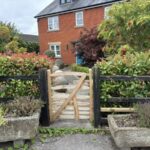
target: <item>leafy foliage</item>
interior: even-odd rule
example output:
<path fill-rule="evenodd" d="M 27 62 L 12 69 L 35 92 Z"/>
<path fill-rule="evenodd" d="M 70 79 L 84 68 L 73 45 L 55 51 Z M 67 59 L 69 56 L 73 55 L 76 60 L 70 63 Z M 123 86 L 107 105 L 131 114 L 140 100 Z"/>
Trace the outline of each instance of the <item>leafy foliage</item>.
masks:
<path fill-rule="evenodd" d="M 7 124 L 6 123 L 6 121 L 4 117 L 5 113 L 5 111 L 1 105 L 0 106 L 0 126 Z"/>
<path fill-rule="evenodd" d="M 81 66 L 76 64 L 72 64 L 74 65 L 71 65 L 71 70 L 76 72 L 80 72 L 89 73 L 89 68 L 87 67 Z"/>
<path fill-rule="evenodd" d="M 24 54 L 13 54 L 11 57 L 6 55 L 0 55 L 0 76 L 7 76 L 24 75 L 28 75 L 26 76 L 37 74 L 40 68 L 51 68 L 52 64 L 52 61 L 47 56 L 43 55 L 37 55 L 33 53 L 26 53 Z M 30 96 L 35 96 L 39 95 L 39 91 L 38 84 L 36 81 L 25 81 L 15 80 L 11 80 L 7 82 L 0 82 L 0 97 L 8 97 L 25 96 L 29 95 Z"/>
<path fill-rule="evenodd" d="M 104 21 L 103 22 L 99 27 L 99 38 L 103 37 L 106 41 L 107 39 L 107 44 L 105 48 L 108 51 L 112 53 L 117 53 L 119 48 L 122 46 L 126 45 L 135 51 L 142 51 L 149 50 L 150 48 L 150 41 L 149 43 L 150 37 L 150 29 L 149 31 L 150 25 L 150 14 L 149 16 L 150 8 L 150 0 L 132 0 L 126 2 L 126 1 L 113 5 L 108 14 L 109 14 L 109 18 Z"/>
<path fill-rule="evenodd" d="M 22 41 L 20 38 L 19 41 L 19 47 L 23 47 L 27 49 L 27 52 L 32 53 L 32 52 L 39 53 L 39 44 L 38 43 L 28 42 Z"/>
<path fill-rule="evenodd" d="M 54 52 L 50 50 L 46 50 L 45 52 L 45 56 L 46 55 L 51 58 L 55 58 L 55 53 Z"/>
<path fill-rule="evenodd" d="M 40 134 L 44 134 L 50 137 L 65 136 L 63 135 L 72 134 L 79 134 L 77 133 L 86 134 L 105 134 L 109 131 L 102 129 L 94 129 L 78 128 L 39 128 L 39 132 Z"/>
<path fill-rule="evenodd" d="M 144 52 L 132 54 L 129 53 L 123 56 L 119 55 L 121 54 L 116 54 L 118 55 L 108 57 L 107 60 L 104 60 L 98 63 L 97 64 L 97 65 L 100 69 L 102 75 L 128 75 L 132 76 L 145 75 L 150 75 L 150 52 L 148 51 L 149 52 Z M 101 84 L 101 97 L 105 100 L 107 100 L 107 98 L 114 97 L 150 97 L 150 86 L 149 82 L 139 81 L 126 82 L 124 81 L 117 82 L 113 81 L 106 81 Z"/>
<path fill-rule="evenodd" d="M 97 39 L 98 33 L 97 28 L 92 28 L 91 30 L 87 30 L 87 29 L 81 34 L 79 39 L 78 42 L 74 43 L 73 53 L 74 51 L 74 53 L 79 55 L 83 60 L 85 65 L 90 67 L 94 65 L 97 60 L 102 60 L 100 59 L 104 57 L 104 55 L 103 50 L 102 50 L 105 44 L 105 41 L 101 38 Z"/>
<path fill-rule="evenodd" d="M 43 104 L 43 102 L 38 99 L 36 99 L 29 97 L 17 97 L 16 99 L 11 102 L 10 102 L 3 106 L 6 111 L 5 117 L 15 117 L 30 116 L 39 111 L 40 111 L 41 108 Z"/>

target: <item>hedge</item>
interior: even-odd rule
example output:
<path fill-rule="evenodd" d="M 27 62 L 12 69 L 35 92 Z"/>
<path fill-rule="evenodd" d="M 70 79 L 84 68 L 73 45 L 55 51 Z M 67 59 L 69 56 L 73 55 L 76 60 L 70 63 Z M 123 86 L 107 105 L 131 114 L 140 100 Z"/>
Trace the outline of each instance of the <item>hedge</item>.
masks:
<path fill-rule="evenodd" d="M 14 54 L 11 56 L 0 54 L 0 76 L 7 76 L 26 75 L 26 76 L 38 74 L 39 69 L 44 68 L 51 68 L 52 64 L 53 64 L 51 59 L 44 55 L 38 55 L 34 53 L 26 53 L 22 54 Z M 0 97 L 7 97 L 26 96 L 38 96 L 39 94 L 39 90 L 37 81 L 24 81 L 16 80 L 12 80 L 8 82 L 0 82 Z"/>
<path fill-rule="evenodd" d="M 108 58 L 107 59 L 97 63 L 96 66 L 98 66 L 102 75 L 126 75 L 133 76 L 150 75 L 150 51 L 146 52 L 144 52 L 132 54 L 127 54 L 123 56 L 122 56 L 118 54 L 114 56 L 112 56 Z M 101 98 L 103 98 L 105 102 L 106 100 L 107 102 L 107 98 L 116 97 L 150 97 L 150 86 L 149 82 L 139 81 L 126 82 L 122 81 L 118 82 L 112 81 L 104 81 L 101 86 Z"/>

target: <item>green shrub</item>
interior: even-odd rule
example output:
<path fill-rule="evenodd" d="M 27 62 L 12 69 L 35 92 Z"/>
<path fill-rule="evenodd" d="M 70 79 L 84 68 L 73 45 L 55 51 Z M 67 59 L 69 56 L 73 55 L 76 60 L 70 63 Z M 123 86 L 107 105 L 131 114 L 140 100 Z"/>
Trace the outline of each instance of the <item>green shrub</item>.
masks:
<path fill-rule="evenodd" d="M 45 56 L 46 55 L 51 58 L 55 58 L 55 53 L 54 52 L 50 50 L 46 50 L 45 52 Z"/>
<path fill-rule="evenodd" d="M 74 65 L 71 65 L 71 70 L 76 72 L 80 72 L 89 73 L 89 68 L 88 67 L 84 67 L 76 64 L 72 64 Z"/>
<path fill-rule="evenodd" d="M 107 59 L 108 60 L 104 60 L 101 62 L 97 63 L 98 68 L 99 68 L 102 75 L 127 75 L 131 76 L 146 75 L 150 75 L 150 51 L 148 52 L 142 53 L 129 54 L 129 53 L 123 56 L 122 56 L 119 54 L 115 55 L 114 57 L 112 56 Z M 150 97 L 150 86 L 149 82 L 139 81 L 136 80 L 136 81 L 127 82 L 123 81 L 117 81 L 119 82 L 111 81 L 104 81 L 102 85 L 101 83 L 101 97 L 105 100 L 107 100 L 107 98 L 114 97 Z"/>
<path fill-rule="evenodd" d="M 39 69 L 44 68 L 51 68 L 52 64 L 52 61 L 47 56 L 43 55 L 37 55 L 33 53 L 26 53 L 24 54 L 15 54 L 10 57 L 11 56 L 1 55 L 0 56 L 0 76 L 9 76 L 24 75 L 28 76 L 31 75 L 38 74 Z M 38 86 L 37 81 L 28 81 L 14 80 L 10 80 L 7 82 L 0 82 L 0 97 L 8 97 L 25 96 L 29 95 L 34 96 L 38 96 L 39 94 L 39 90 Z"/>
<path fill-rule="evenodd" d="M 108 51 L 108 50 L 114 53 L 117 53 L 119 48 L 123 45 L 127 45 L 136 51 L 140 51 L 149 50 L 150 48 L 150 44 L 149 40 L 150 30 L 149 31 L 150 25 L 150 14 L 149 16 L 150 8 L 150 0 L 130 0 L 113 5 L 108 14 L 109 18 L 103 21 L 103 22 L 99 27 L 99 38 L 103 37 L 107 42 L 106 50 Z"/>
<path fill-rule="evenodd" d="M 5 113 L 5 111 L 1 105 L 0 106 L 0 126 L 7 124 L 6 123 L 6 121 L 4 117 Z"/>

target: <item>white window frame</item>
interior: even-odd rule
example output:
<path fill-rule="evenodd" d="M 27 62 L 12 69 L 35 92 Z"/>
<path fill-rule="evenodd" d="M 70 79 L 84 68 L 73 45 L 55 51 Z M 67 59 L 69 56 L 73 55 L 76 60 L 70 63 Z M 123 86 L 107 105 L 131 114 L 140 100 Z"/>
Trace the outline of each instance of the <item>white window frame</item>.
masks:
<path fill-rule="evenodd" d="M 108 14 L 109 10 L 111 9 L 111 5 L 107 6 L 104 8 L 104 19 L 109 19 L 110 17 Z"/>
<path fill-rule="evenodd" d="M 55 31 L 59 30 L 59 16 L 51 16 L 53 17 L 48 17 L 48 31 Z M 51 27 L 51 28 L 50 29 L 50 27 Z"/>
<path fill-rule="evenodd" d="M 72 1 L 73 0 L 68 0 L 70 1 L 66 0 L 64 0 L 62 3 L 62 0 L 60 0 L 60 4 L 62 4 L 71 3 Z"/>
<path fill-rule="evenodd" d="M 54 52 L 55 56 L 55 58 L 61 58 L 61 44 L 60 42 L 52 42 L 50 43 L 49 44 L 49 50 Z M 57 50 L 58 52 L 59 51 L 60 53 L 60 55 L 57 54 Z M 55 47 L 59 46 L 59 50 L 56 49 L 58 48 Z M 54 46 L 54 50 L 53 51 L 52 46 Z"/>
<path fill-rule="evenodd" d="M 78 11 L 80 12 L 76 12 L 75 15 L 76 27 L 80 27 L 84 26 L 84 16 L 83 11 Z M 78 23 L 81 21 L 83 23 Z M 79 19 L 79 15 L 81 15 L 80 17 Z"/>

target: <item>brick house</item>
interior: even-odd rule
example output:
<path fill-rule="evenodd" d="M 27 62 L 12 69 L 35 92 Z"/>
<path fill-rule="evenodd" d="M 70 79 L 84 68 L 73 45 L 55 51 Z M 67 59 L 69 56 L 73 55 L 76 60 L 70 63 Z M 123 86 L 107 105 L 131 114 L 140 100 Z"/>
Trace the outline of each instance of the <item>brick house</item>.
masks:
<path fill-rule="evenodd" d="M 71 52 L 71 43 L 72 41 L 76 41 L 80 36 L 80 34 L 83 30 L 85 28 L 89 29 L 99 25 L 104 18 L 107 17 L 107 12 L 111 4 L 119 1 L 121 0 L 55 0 L 37 15 L 35 18 L 37 18 L 38 24 L 40 51 L 41 53 L 45 53 L 43 52 L 49 49 L 49 50 L 54 51 L 56 59 L 57 58 L 61 58 L 65 64 L 69 64 L 76 63 L 77 59 L 75 55 Z"/>

